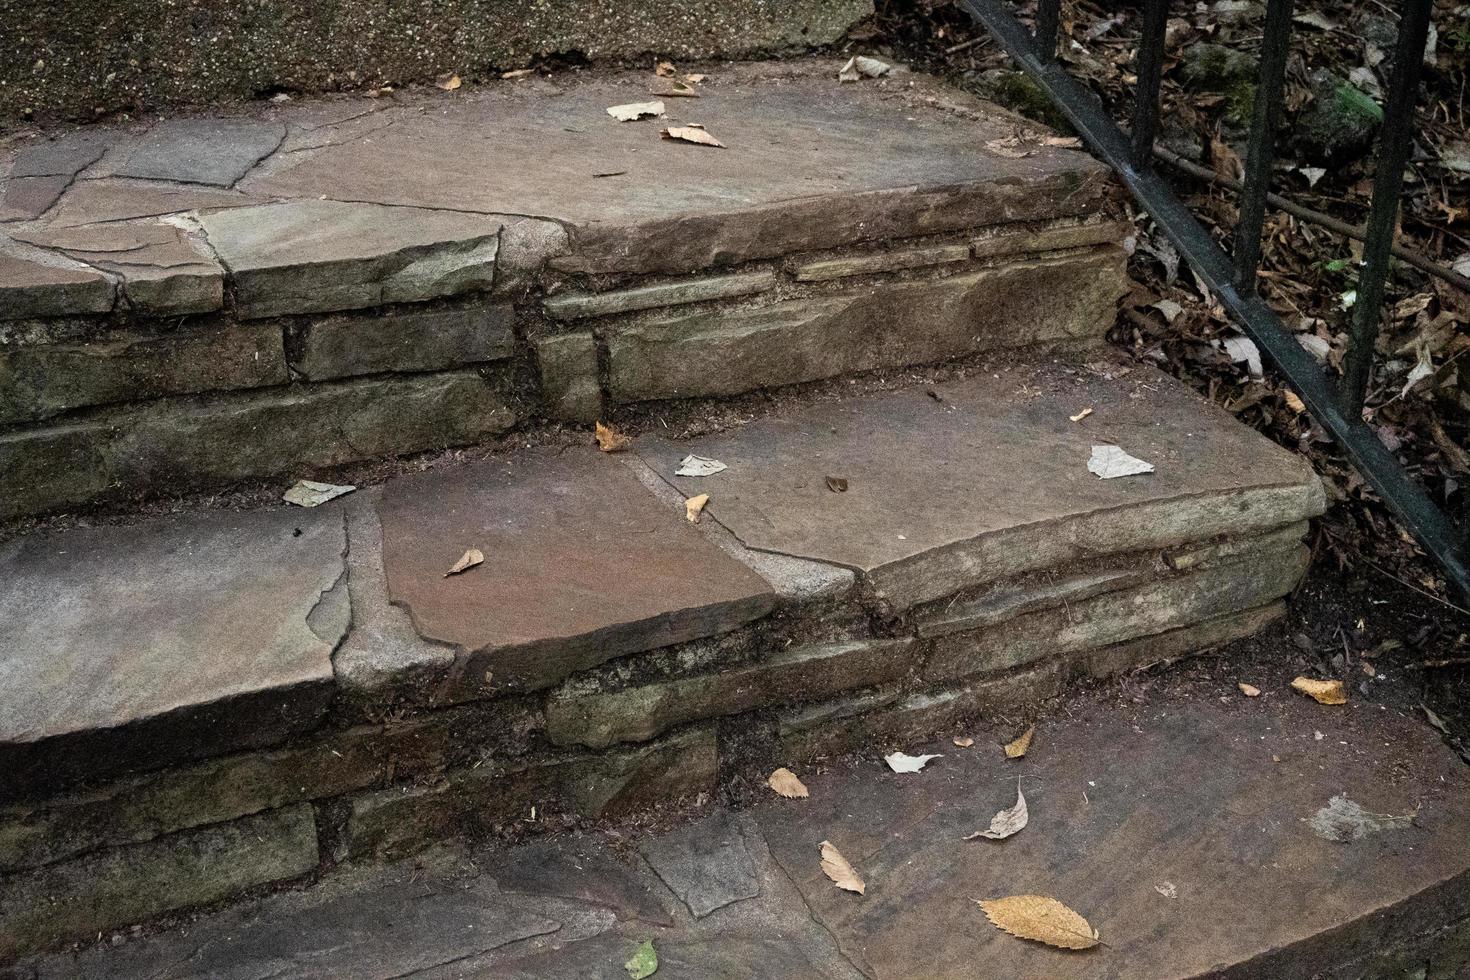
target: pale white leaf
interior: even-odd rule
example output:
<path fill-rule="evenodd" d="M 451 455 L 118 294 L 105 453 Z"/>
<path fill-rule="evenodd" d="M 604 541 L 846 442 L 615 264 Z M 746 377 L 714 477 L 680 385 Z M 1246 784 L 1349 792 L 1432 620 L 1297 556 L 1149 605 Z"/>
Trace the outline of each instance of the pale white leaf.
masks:
<path fill-rule="evenodd" d="M 1116 446 L 1108 445 L 1093 445 L 1087 469 L 1101 479 L 1111 479 L 1153 473 L 1155 468 L 1152 464 L 1133 456 Z"/>
<path fill-rule="evenodd" d="M 341 496 L 353 492 L 356 486 L 341 486 L 313 481 L 301 480 L 287 490 L 282 499 L 297 506 L 308 508 L 315 507 Z"/>
<path fill-rule="evenodd" d="M 607 107 L 606 112 L 612 117 L 620 121 L 632 121 L 648 117 L 660 117 L 665 115 L 665 104 L 661 101 L 654 101 L 650 102 L 632 103 Z"/>
<path fill-rule="evenodd" d="M 965 836 L 965 841 L 980 838 L 1003 840 L 1017 833 L 1028 824 L 1029 815 L 1026 802 L 1018 784 L 1016 803 L 1011 807 L 1000 811 L 994 815 L 988 829 Z"/>
<path fill-rule="evenodd" d="M 923 769 L 929 761 L 942 756 L 938 754 L 928 754 L 915 756 L 900 752 L 894 752 L 884 757 L 886 762 L 892 771 L 899 773 L 916 773 Z"/>
<path fill-rule="evenodd" d="M 717 460 L 690 454 L 683 459 L 675 472 L 675 476 L 694 477 L 707 477 L 722 472 L 728 468 L 725 464 Z"/>

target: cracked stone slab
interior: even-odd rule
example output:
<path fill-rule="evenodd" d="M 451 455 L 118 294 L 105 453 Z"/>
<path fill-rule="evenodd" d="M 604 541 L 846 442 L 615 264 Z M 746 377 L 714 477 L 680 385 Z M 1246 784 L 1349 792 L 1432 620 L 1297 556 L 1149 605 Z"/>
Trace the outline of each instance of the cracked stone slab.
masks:
<path fill-rule="evenodd" d="M 387 303 L 411 302 L 488 289 L 493 285 L 501 222 L 479 215 L 311 199 L 215 212 L 199 218 L 211 245 L 230 272 L 236 291 L 236 308 L 241 317 L 356 309 Z"/>
<path fill-rule="evenodd" d="M 601 848 L 580 846 L 575 840 L 531 844 L 516 851 L 492 872 L 497 885 L 504 892 L 560 898 L 611 909 L 621 920 L 637 920 L 664 927 L 673 926 L 674 920 L 653 889 L 651 881 Z"/>
<path fill-rule="evenodd" d="M 178 226 L 161 219 L 88 226 L 71 226 L 14 232 L 14 237 L 45 248 L 59 250 L 84 263 L 118 276 L 127 304 L 137 313 L 157 316 L 212 312 L 223 305 L 223 271 L 205 244 Z"/>
<path fill-rule="evenodd" d="M 454 670 L 466 696 L 490 688 L 545 688 L 574 672 L 622 655 L 728 631 L 772 611 L 777 600 L 763 579 L 704 538 L 677 510 L 661 505 L 621 463 L 589 447 L 560 453 L 528 451 L 462 467 L 433 470 L 388 482 L 380 506 L 384 571 L 392 603 L 407 610 L 420 636 L 458 651 Z M 472 546 L 487 555 L 484 564 L 466 573 L 446 578 L 444 572 Z"/>
<path fill-rule="evenodd" d="M 1315 516 L 1325 507 L 1321 484 L 1306 462 L 1257 434 L 1159 372 L 1135 368 L 1123 378 L 1061 361 L 1020 361 L 990 373 L 938 386 L 933 397 L 921 389 L 818 405 L 759 421 L 722 435 L 676 443 L 653 438 L 638 441 L 637 453 L 685 495 L 711 494 L 705 510 L 750 548 L 839 564 L 865 575 L 878 599 L 895 611 L 986 583 L 1072 561 L 1173 546 L 1217 536 L 1248 536 Z M 1154 475 L 1101 481 L 1086 470 L 1091 445 L 1114 443 L 1157 466 Z M 679 460 L 689 453 L 720 459 L 729 469 L 705 480 L 675 477 Z M 848 480 L 846 493 L 829 490 L 827 476 Z M 1084 407 L 1094 411 L 1082 424 L 1069 420 Z"/>
<path fill-rule="evenodd" d="M 991 750 L 956 752 L 949 743 L 907 749 L 945 753 L 918 779 L 880 771 L 802 775 L 812 794 L 798 809 L 774 801 L 746 811 L 819 920 L 872 980 L 973 978 L 977 962 L 986 976 L 1150 980 L 1154 978 L 1360 976 L 1347 965 L 1431 923 L 1454 922 L 1470 913 L 1470 773 L 1423 721 L 1364 701 L 1327 714 L 1309 700 L 1282 695 L 1222 705 L 1212 696 L 1181 697 L 1170 687 L 1124 714 L 1107 696 L 1044 725 L 1024 762 L 1042 778 L 1025 781 L 1030 825 L 1005 843 L 961 840 L 1015 801 L 1015 774 L 992 746 L 1015 733 L 968 731 Z M 973 900 L 1014 894 L 1049 894 L 1085 915 L 1109 945 L 1080 954 L 1019 941 L 990 926 Z M 1377 813 L 1419 812 L 1412 828 L 1344 843 L 1320 840 L 1308 822 L 1333 796 L 1345 793 Z M 837 891 L 820 871 L 816 841 L 830 839 L 867 882 L 865 897 Z"/>
<path fill-rule="evenodd" d="M 55 253 L 0 235 L 0 320 L 28 317 L 63 316 L 107 313 L 114 307 L 116 289 L 112 280 L 99 271 Z"/>
<path fill-rule="evenodd" d="M 156 125 L 130 148 L 121 151 L 119 162 L 110 169 L 115 176 L 230 187 L 240 180 L 261 160 L 273 152 L 285 137 L 285 125 L 272 121 L 195 118 L 167 120 Z"/>
<path fill-rule="evenodd" d="M 71 227 L 197 211 L 241 207 L 265 203 L 266 199 L 233 191 L 202 186 L 121 179 L 99 178 L 78 181 L 68 189 L 46 225 L 52 228 Z"/>
<path fill-rule="evenodd" d="M 740 823 L 727 811 L 719 811 L 715 815 L 696 824 L 646 842 L 641 851 L 661 879 L 685 903 L 696 918 L 702 918 L 731 904 L 760 896 L 760 885 L 755 864 L 746 846 Z"/>
<path fill-rule="evenodd" d="M 333 689 L 330 656 L 346 625 L 339 608 L 345 541 L 342 515 L 332 507 L 304 513 L 283 508 L 249 513 L 202 513 L 135 525 L 86 528 L 19 541 L 0 556 L 0 716 L 0 767 L 8 773 L 0 793 L 23 793 L 50 785 L 135 767 L 149 769 L 241 748 L 267 746 L 309 729 L 320 722 Z"/>

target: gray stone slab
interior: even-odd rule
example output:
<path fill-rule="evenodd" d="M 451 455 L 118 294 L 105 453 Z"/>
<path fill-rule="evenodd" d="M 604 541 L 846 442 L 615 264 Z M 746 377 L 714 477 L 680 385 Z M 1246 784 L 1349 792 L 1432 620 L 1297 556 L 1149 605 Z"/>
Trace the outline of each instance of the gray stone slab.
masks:
<path fill-rule="evenodd" d="M 553 416 L 569 420 L 588 422 L 596 421 L 601 416 L 603 397 L 600 383 L 596 340 L 591 332 L 547 336 L 535 341 L 536 355 L 543 393 L 550 404 Z"/>
<path fill-rule="evenodd" d="M 990 230 L 986 235 L 973 240 L 971 247 L 976 258 L 985 259 L 1061 249 L 1087 247 L 1105 244 L 1121 244 L 1131 232 L 1131 226 L 1123 222 L 1102 221 L 1076 224 L 1071 223 L 1019 229 L 999 226 Z"/>
<path fill-rule="evenodd" d="M 0 181 L 0 222 L 30 221 L 38 218 L 57 201 L 71 182 L 71 177 L 63 175 L 50 176 L 20 177 L 13 176 L 4 181 Z"/>
<path fill-rule="evenodd" d="M 363 308 L 386 303 L 411 302 L 488 289 L 493 283 L 501 223 L 491 218 L 462 213 L 316 200 L 304 200 L 215 212 L 199 218 L 210 243 L 232 276 L 237 311 L 242 318 Z"/>
<path fill-rule="evenodd" d="M 285 137 L 285 126 L 278 122 L 243 119 L 237 120 L 197 118 L 167 120 L 156 125 L 132 146 L 118 149 L 119 161 L 110 169 L 115 176 L 230 187 L 246 175 L 255 164 L 274 151 Z"/>
<path fill-rule="evenodd" d="M 871 275 L 908 269 L 968 261 L 971 256 L 970 246 L 965 243 L 908 249 L 890 249 L 875 253 L 804 262 L 792 265 L 792 273 L 798 281 L 823 281 L 861 275 Z"/>
<path fill-rule="evenodd" d="M 394 309 L 375 316 L 340 316 L 317 320 L 301 328 L 290 367 L 308 380 L 326 380 L 379 373 L 436 371 L 506 358 L 515 352 L 514 312 L 507 303 L 446 310 Z"/>
<path fill-rule="evenodd" d="M 561 898 L 611 909 L 622 920 L 637 920 L 664 927 L 672 926 L 675 922 L 654 889 L 654 882 L 624 861 L 609 854 L 599 846 L 584 846 L 572 840 L 532 844 L 514 851 L 493 872 L 496 884 L 502 892 Z"/>
<path fill-rule="evenodd" d="M 139 923 L 169 910 L 204 904 L 234 895 L 248 888 L 301 877 L 316 869 L 318 861 L 316 825 L 312 808 L 305 804 L 200 830 L 179 837 L 101 852 L 74 861 L 0 878 L 0 958 L 47 948 L 86 935 Z"/>
<path fill-rule="evenodd" d="M 866 574 L 879 600 L 896 610 L 1015 575 L 1110 554 L 1173 547 L 1218 536 L 1247 536 L 1312 517 L 1324 508 L 1323 490 L 1309 466 L 1161 374 L 1138 368 L 1115 380 L 1059 362 L 1022 362 L 936 388 L 937 399 L 919 390 L 814 406 L 717 436 L 684 443 L 642 440 L 636 451 L 687 495 L 712 494 L 705 510 L 750 547 L 840 564 Z M 1157 466 L 1148 476 L 1103 481 L 1086 470 L 1092 444 L 1112 443 Z M 690 452 L 724 461 L 728 470 L 703 480 L 674 477 L 679 460 Z M 825 484 L 829 474 L 848 479 L 849 491 L 835 494 Z M 1068 419 L 1086 407 L 1095 412 L 1080 424 Z"/>
<path fill-rule="evenodd" d="M 60 176 L 72 177 L 100 159 L 116 138 L 116 134 L 106 131 L 80 130 L 62 135 L 19 143 L 10 156 L 10 177 Z"/>
<path fill-rule="evenodd" d="M 110 313 L 115 303 L 116 288 L 112 280 L 98 271 L 54 253 L 0 235 L 0 320 L 24 318 Z"/>
<path fill-rule="evenodd" d="M 216 311 L 223 305 L 223 271 L 203 242 L 180 227 L 157 219 L 92 226 L 65 226 L 15 232 L 15 237 L 49 249 L 59 250 L 80 261 L 118 276 L 126 304 L 136 314 L 148 316 L 168 316 Z"/>
<path fill-rule="evenodd" d="M 48 227 L 68 227 L 167 215 L 190 211 L 240 207 L 263 203 L 264 199 L 234 191 L 200 186 L 109 178 L 79 180 L 71 186 L 47 223 Z"/>
<path fill-rule="evenodd" d="M 881 684 L 907 676 L 920 665 L 920 652 L 911 639 L 874 639 L 791 647 L 750 665 L 725 668 L 709 674 L 675 677 L 611 692 L 587 691 L 575 683 L 547 701 L 547 733 L 554 743 L 604 747 L 622 741 L 644 741 L 678 725 L 705 718 L 723 716 L 800 700 L 814 700 L 857 688 Z"/>
<path fill-rule="evenodd" d="M 391 600 L 409 611 L 421 636 L 459 650 L 456 672 L 470 691 L 543 688 L 574 672 L 621 655 L 727 631 L 771 611 L 776 597 L 759 577 L 703 538 L 680 511 L 660 505 L 619 462 L 590 447 L 560 453 L 524 452 L 458 468 L 442 469 L 389 481 L 382 501 L 383 559 Z M 469 547 L 481 550 L 487 561 L 468 573 L 446 578 L 445 573 Z"/>
<path fill-rule="evenodd" d="M 22 346 L 0 350 L 0 424 L 46 418 L 75 408 L 182 394 L 283 384 L 288 380 L 279 327 L 246 325 L 141 337 L 124 335 L 82 344 Z"/>
<path fill-rule="evenodd" d="M 296 386 L 251 394 L 222 394 L 192 402 L 162 401 L 118 409 L 96 418 L 0 434 L 0 517 L 36 513 L 146 489 L 210 486 L 280 474 L 300 475 L 303 468 L 334 466 L 363 459 L 467 444 L 514 427 L 519 417 L 502 375 L 474 369 L 399 378 L 367 379 L 330 385 Z"/>
<path fill-rule="evenodd" d="M 755 865 L 747 848 L 739 821 L 726 811 L 718 811 L 714 816 L 644 843 L 642 852 L 661 879 L 687 906 L 697 919 L 734 903 L 759 896 L 760 886 Z"/>
<path fill-rule="evenodd" d="M 318 635 L 307 618 L 342 576 L 345 544 L 341 515 L 330 508 L 308 513 L 283 508 L 246 514 L 208 513 L 131 526 L 84 529 L 25 540 L 7 549 L 0 581 L 0 684 L 0 757 L 8 777 L 0 792 L 9 797 L 32 788 L 134 767 L 149 769 L 237 748 L 269 745 L 318 724 L 333 688 L 330 655 L 341 635 Z"/>
<path fill-rule="evenodd" d="M 987 140 L 1011 134 L 1015 119 L 919 75 L 904 75 L 901 83 L 834 85 L 838 60 L 767 63 L 711 68 L 699 100 L 673 100 L 670 120 L 699 121 L 730 147 L 727 153 L 655 138 L 655 123 L 618 123 L 604 112 L 608 106 L 647 98 L 647 73 L 556 78 L 555 97 L 509 86 L 485 88 L 422 116 L 409 116 L 370 137 L 297 153 L 241 183 L 251 193 L 308 199 L 317 197 L 494 214 L 537 215 L 562 221 L 571 232 L 572 254 L 553 260 L 560 269 L 583 272 L 682 272 L 800 251 L 1090 213 L 1108 191 L 1104 170 L 1083 153 L 1051 147 L 1020 161 L 974 151 Z"/>
<path fill-rule="evenodd" d="M 773 270 L 702 278 L 668 283 L 647 285 L 600 293 L 570 292 L 553 295 L 542 302 L 546 313 L 555 319 L 567 320 L 609 315 L 748 295 L 769 289 L 777 283 Z"/>
<path fill-rule="evenodd" d="M 938 362 L 990 349 L 1038 342 L 1098 341 L 1114 323 L 1117 299 L 1124 288 L 1123 253 L 1116 249 L 1061 259 L 1035 260 L 929 280 L 881 284 L 850 294 L 798 299 L 772 305 L 660 318 L 619 330 L 609 338 L 609 391 L 613 398 L 625 401 L 728 395 L 755 389 L 805 382 L 861 371 Z"/>

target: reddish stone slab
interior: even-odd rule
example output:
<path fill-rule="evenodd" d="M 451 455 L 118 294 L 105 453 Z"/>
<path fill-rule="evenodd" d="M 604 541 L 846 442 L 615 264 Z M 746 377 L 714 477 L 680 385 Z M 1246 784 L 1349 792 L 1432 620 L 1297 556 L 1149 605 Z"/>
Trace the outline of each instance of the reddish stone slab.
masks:
<path fill-rule="evenodd" d="M 618 656 L 727 631 L 771 611 L 776 597 L 762 578 L 715 546 L 687 523 L 682 512 L 659 503 L 620 462 L 590 448 L 561 453 L 526 452 L 458 468 L 434 470 L 388 483 L 381 504 L 384 564 L 391 601 L 407 609 L 422 637 L 459 650 L 457 670 L 466 688 L 484 687 L 487 674 L 492 689 L 545 687 L 574 672 Z M 447 578 L 444 573 L 471 547 L 485 554 L 483 565 Z"/>

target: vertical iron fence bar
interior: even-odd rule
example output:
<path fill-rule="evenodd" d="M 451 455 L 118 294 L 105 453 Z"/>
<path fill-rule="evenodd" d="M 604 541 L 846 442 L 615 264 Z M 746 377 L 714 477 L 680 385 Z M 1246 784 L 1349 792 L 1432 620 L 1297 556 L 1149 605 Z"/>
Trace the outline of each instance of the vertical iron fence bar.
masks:
<path fill-rule="evenodd" d="M 1395 232 L 1403 174 L 1411 150 L 1414 107 L 1433 0 L 1408 0 L 1403 4 L 1388 96 L 1384 108 L 1384 120 L 1379 139 L 1377 166 L 1362 265 L 1358 280 L 1350 344 L 1345 359 L 1339 390 L 1339 403 L 1344 415 L 1359 419 L 1364 405 L 1379 328 L 1385 284 Z"/>
<path fill-rule="evenodd" d="M 1053 62 L 1056 57 L 1060 19 L 1061 0 L 1038 0 L 1035 28 L 1036 44 L 1037 50 L 1043 62 Z"/>
<path fill-rule="evenodd" d="M 1279 124 L 1285 72 L 1290 42 L 1293 0 L 1268 0 L 1258 82 L 1254 96 L 1244 184 L 1234 235 L 1235 276 L 1237 287 L 1245 294 L 1254 293 L 1261 252 L 1261 234 L 1274 158 L 1275 133 Z"/>
<path fill-rule="evenodd" d="M 1152 151 L 1160 110 L 1159 99 L 1168 11 L 1168 0 L 1146 0 L 1143 25 L 1137 56 L 1137 75 L 1132 123 L 1133 165 L 1140 170 L 1148 169 L 1151 164 Z"/>

